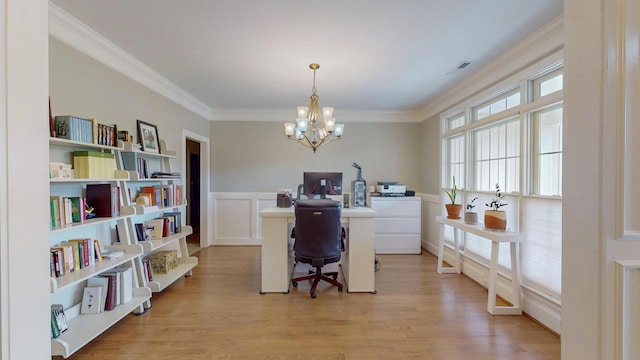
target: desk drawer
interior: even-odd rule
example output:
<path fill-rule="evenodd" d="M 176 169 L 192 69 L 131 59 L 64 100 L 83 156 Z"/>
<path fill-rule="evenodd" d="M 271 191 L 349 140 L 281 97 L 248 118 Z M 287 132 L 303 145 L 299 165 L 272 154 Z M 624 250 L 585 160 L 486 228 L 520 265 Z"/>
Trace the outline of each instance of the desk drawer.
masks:
<path fill-rule="evenodd" d="M 420 217 L 421 204 L 418 198 L 410 198 L 410 200 L 390 200 L 386 199 L 382 200 L 372 199 L 371 204 L 371 208 L 377 212 L 376 217 Z"/>
<path fill-rule="evenodd" d="M 375 230 L 374 230 L 376 234 L 416 234 L 421 232 L 421 218 L 375 218 L 374 222 Z"/>
<path fill-rule="evenodd" d="M 375 237 L 375 250 L 377 254 L 421 254 L 420 234 L 409 234 L 405 235 L 395 234 L 377 234 Z"/>

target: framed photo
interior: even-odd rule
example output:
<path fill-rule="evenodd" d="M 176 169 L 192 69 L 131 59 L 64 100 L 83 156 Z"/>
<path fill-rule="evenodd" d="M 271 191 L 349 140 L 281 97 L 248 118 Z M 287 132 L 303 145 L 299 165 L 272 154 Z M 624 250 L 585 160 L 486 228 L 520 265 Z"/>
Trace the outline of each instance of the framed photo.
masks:
<path fill-rule="evenodd" d="M 158 132 L 156 126 L 137 119 L 137 129 L 138 139 L 141 145 L 142 150 L 146 152 L 160 153 L 159 140 Z"/>

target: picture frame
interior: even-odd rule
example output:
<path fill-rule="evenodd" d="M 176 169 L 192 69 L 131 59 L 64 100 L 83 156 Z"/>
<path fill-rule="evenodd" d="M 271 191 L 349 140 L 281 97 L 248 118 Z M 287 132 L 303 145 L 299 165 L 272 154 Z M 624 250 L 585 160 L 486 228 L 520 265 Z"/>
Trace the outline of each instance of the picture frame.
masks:
<path fill-rule="evenodd" d="M 160 148 L 159 137 L 158 133 L 157 126 L 154 125 L 141 120 L 137 120 L 137 128 L 138 140 L 141 145 L 141 149 L 145 152 L 156 153 L 161 154 Z"/>

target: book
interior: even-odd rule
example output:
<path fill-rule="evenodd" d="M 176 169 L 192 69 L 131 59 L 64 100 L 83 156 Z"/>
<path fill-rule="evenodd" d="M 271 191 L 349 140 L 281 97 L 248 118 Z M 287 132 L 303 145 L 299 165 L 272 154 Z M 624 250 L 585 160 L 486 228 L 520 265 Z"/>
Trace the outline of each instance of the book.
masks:
<path fill-rule="evenodd" d="M 174 232 L 175 233 L 180 233 L 182 230 L 181 225 L 182 221 L 181 212 L 165 212 L 164 211 L 163 216 L 168 216 L 173 218 Z"/>
<path fill-rule="evenodd" d="M 86 184 L 86 201 L 88 205 L 94 208 L 94 212 L 97 217 L 110 217 L 117 216 L 114 210 L 115 210 L 116 199 L 114 195 L 114 191 L 111 184 Z"/>
<path fill-rule="evenodd" d="M 142 223 L 136 223 L 135 226 L 136 232 L 136 236 L 138 241 L 143 241 L 147 240 L 146 232 L 145 229 L 145 225 Z"/>
<path fill-rule="evenodd" d="M 121 273 L 121 285 L 120 289 L 121 303 L 122 304 L 129 302 L 133 297 L 133 272 L 131 268 L 119 268 L 115 269 Z"/>
<path fill-rule="evenodd" d="M 88 286 L 84 288 L 81 306 L 80 313 L 83 314 L 96 314 L 102 311 L 102 307 L 101 303 L 102 295 L 102 287 L 98 286 Z"/>
<path fill-rule="evenodd" d="M 151 233 L 151 238 L 154 239 L 160 239 L 163 237 L 165 221 L 163 218 L 156 218 L 154 219 L 150 219 L 147 224 L 147 228 Z"/>
<path fill-rule="evenodd" d="M 99 275 L 102 277 L 106 277 L 109 281 L 107 295 L 104 308 L 106 311 L 110 311 L 114 309 L 116 305 L 116 299 L 115 301 L 116 291 L 116 284 L 117 278 L 115 273 L 108 273 L 106 272 Z"/>
<path fill-rule="evenodd" d="M 106 302 L 106 298 L 108 294 L 109 279 L 106 277 L 99 276 L 95 276 L 87 279 L 87 286 L 92 287 L 102 287 L 101 298 L 101 302 L 100 300 L 101 306 L 100 311 L 104 311 L 104 309 Z"/>
<path fill-rule="evenodd" d="M 57 337 L 68 329 L 66 318 L 64 311 L 63 305 L 59 304 L 51 304 L 51 323 L 53 337 Z"/>
<path fill-rule="evenodd" d="M 121 257 L 125 255 L 125 252 L 122 250 L 104 250 L 103 252 L 102 250 L 102 255 L 103 259 L 113 259 Z"/>

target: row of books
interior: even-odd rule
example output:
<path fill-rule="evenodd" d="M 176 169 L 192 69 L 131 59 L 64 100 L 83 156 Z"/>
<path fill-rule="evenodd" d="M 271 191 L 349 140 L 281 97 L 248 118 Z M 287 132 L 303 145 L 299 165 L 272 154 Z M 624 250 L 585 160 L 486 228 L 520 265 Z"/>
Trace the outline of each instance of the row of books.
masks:
<path fill-rule="evenodd" d="M 75 141 L 116 147 L 118 139 L 118 132 L 116 124 L 111 125 L 99 124 L 95 118 L 88 119 L 65 115 L 66 116 L 56 116 L 54 121 L 55 137 Z"/>
<path fill-rule="evenodd" d="M 163 215 L 157 218 L 151 219 L 145 223 L 139 223 L 135 224 L 137 240 L 142 241 L 156 239 L 160 239 L 181 232 L 181 212 L 165 212 Z"/>
<path fill-rule="evenodd" d="M 84 289 L 80 312 L 82 314 L 93 314 L 112 310 L 116 307 L 129 301 L 133 298 L 133 273 L 131 267 L 119 267 L 110 271 L 104 272 L 87 280 L 87 285 Z"/>
<path fill-rule="evenodd" d="M 65 197 L 56 195 L 50 196 L 50 228 L 62 227 L 70 224 L 83 222 L 90 218 L 99 217 L 112 217 L 120 215 L 120 187 L 109 184 L 86 184 L 85 197 Z"/>
<path fill-rule="evenodd" d="M 144 277 L 147 281 L 148 282 L 152 282 L 153 280 L 153 274 L 151 261 L 150 257 L 147 256 L 142 259 Z"/>
<path fill-rule="evenodd" d="M 184 189 L 183 185 L 171 184 L 164 185 L 145 186 L 140 189 L 137 196 L 139 197 L 146 197 L 147 199 L 146 203 L 152 206 L 164 207 L 168 207 L 180 205 L 184 204 Z"/>
<path fill-rule="evenodd" d="M 51 277 L 59 277 L 79 270 L 92 265 L 97 261 L 103 261 L 102 251 L 99 240 L 85 238 L 83 239 L 72 239 L 55 246 L 50 249 L 50 267 Z"/>
<path fill-rule="evenodd" d="M 66 318 L 64 311 L 63 305 L 59 304 L 51 304 L 51 334 L 53 338 L 57 338 L 64 332 L 68 329 Z"/>
<path fill-rule="evenodd" d="M 86 221 L 87 217 L 86 210 L 86 197 L 72 197 L 50 196 L 50 227 L 55 228 L 78 222 Z"/>

